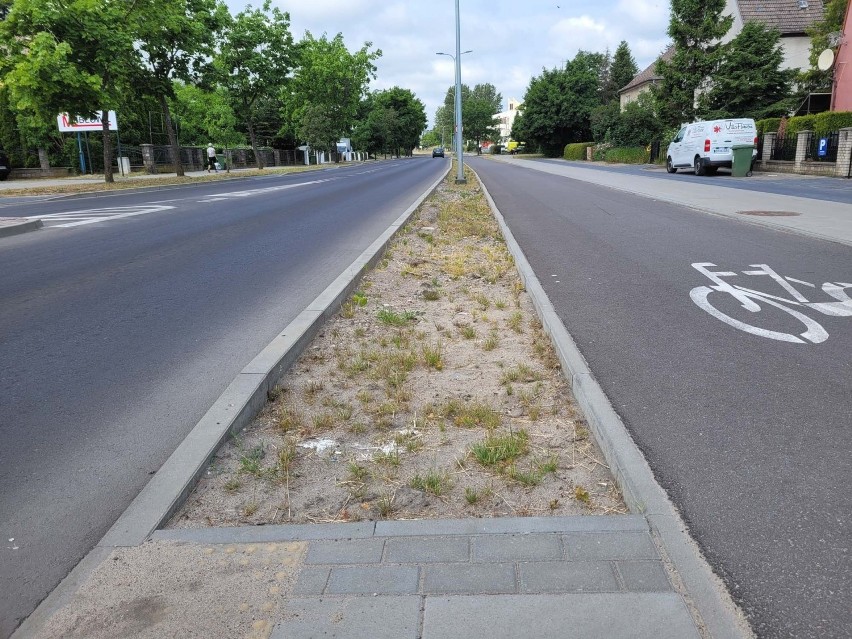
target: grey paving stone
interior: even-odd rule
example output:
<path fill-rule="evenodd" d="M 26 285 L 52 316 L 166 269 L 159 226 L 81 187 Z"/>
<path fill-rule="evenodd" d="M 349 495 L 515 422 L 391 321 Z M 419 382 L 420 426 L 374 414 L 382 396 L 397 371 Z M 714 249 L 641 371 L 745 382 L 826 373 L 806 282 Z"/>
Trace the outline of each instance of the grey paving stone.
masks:
<path fill-rule="evenodd" d="M 507 563 L 493 563 L 479 564 L 458 563 L 454 564 L 446 564 L 430 565 L 423 567 L 424 575 L 423 592 L 441 594 L 488 594 L 513 593 L 517 592 L 514 565 Z"/>
<path fill-rule="evenodd" d="M 426 597 L 422 639 L 516 639 L 520 637 L 534 637 L 538 639 L 698 639 L 699 635 L 683 601 L 673 593 L 639 593 L 597 594 L 584 593 L 580 594 L 535 595 L 446 596 Z"/>
<path fill-rule="evenodd" d="M 521 592 L 530 593 L 559 592 L 618 592 L 620 588 L 610 562 L 595 561 L 583 562 L 560 562 L 533 562 L 520 564 L 519 571 Z"/>
<path fill-rule="evenodd" d="M 641 592 L 664 592 L 673 591 L 667 575 L 661 563 L 657 561 L 630 561 L 626 562 L 617 562 L 617 567 L 623 578 L 628 591 Z"/>
<path fill-rule="evenodd" d="M 322 594 L 328 580 L 330 572 L 330 568 L 326 567 L 305 567 L 300 572 L 294 585 L 293 594 L 298 596 L 303 595 L 307 595 Z"/>
<path fill-rule="evenodd" d="M 392 538 L 387 540 L 385 546 L 385 561 L 391 563 L 420 563 L 443 562 L 460 562 L 470 560 L 469 540 L 465 537 L 457 536 L 455 537 L 416 537 Z"/>
<path fill-rule="evenodd" d="M 326 594 L 413 594 L 418 592 L 419 570 L 417 566 L 355 566 L 353 567 L 337 567 L 333 568 L 326 590 Z"/>
<path fill-rule="evenodd" d="M 494 535 L 476 536 L 471 540 L 473 561 L 517 561 L 556 560 L 562 558 L 562 548 L 558 534 L 530 534 L 528 535 Z"/>
<path fill-rule="evenodd" d="M 508 533 L 591 532 L 640 532 L 647 531 L 649 527 L 644 517 L 640 515 L 617 515 L 613 516 L 528 517 L 452 520 L 384 521 L 376 522 L 375 527 L 375 536 L 390 536 L 455 535 Z"/>
<path fill-rule="evenodd" d="M 384 540 L 380 539 L 359 539 L 357 540 L 330 540 L 318 541 L 310 543 L 306 559 L 306 564 L 350 564 L 379 563 L 382 557 Z"/>
<path fill-rule="evenodd" d="M 418 635 L 420 608 L 420 597 L 366 597 L 323 599 L 291 599 L 284 608 L 288 618 L 275 626 L 270 639 L 312 639 L 316 638 L 357 639 L 415 639 Z"/>
<path fill-rule="evenodd" d="M 572 560 L 626 560 L 659 559 L 659 555 L 648 533 L 621 533 L 587 534 L 576 533 L 562 536 L 566 551 L 567 559 Z"/>
<path fill-rule="evenodd" d="M 171 540 L 204 543 L 253 543 L 300 540 L 329 539 L 352 539 L 373 537 L 375 522 L 357 522 L 355 523 L 327 524 L 299 524 L 191 529 L 165 529 L 156 531 L 150 536 L 154 540 Z"/>

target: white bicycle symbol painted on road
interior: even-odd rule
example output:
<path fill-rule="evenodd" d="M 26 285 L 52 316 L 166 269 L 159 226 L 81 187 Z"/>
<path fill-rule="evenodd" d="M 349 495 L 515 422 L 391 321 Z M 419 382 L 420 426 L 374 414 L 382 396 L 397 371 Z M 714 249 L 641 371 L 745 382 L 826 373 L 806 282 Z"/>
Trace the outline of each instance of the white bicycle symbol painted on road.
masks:
<path fill-rule="evenodd" d="M 827 282 L 821 285 L 821 290 L 836 301 L 820 302 L 810 302 L 793 284 L 815 288 L 815 284 L 780 275 L 766 264 L 749 265 L 756 270 L 743 271 L 743 275 L 769 276 L 791 295 L 793 299 L 778 296 L 730 283 L 722 278 L 736 277 L 738 273 L 727 271 L 712 271 L 708 268 L 717 268 L 714 263 L 693 263 L 692 267 L 708 277 L 716 285 L 695 287 L 690 292 L 691 299 L 700 308 L 728 325 L 754 335 L 791 343 L 822 343 L 830 336 L 822 325 L 802 311 L 813 310 L 828 316 L 839 317 L 852 317 L 852 299 L 846 294 L 845 289 L 852 288 L 852 284 L 840 282 Z M 780 310 L 804 324 L 806 330 L 798 335 L 761 328 L 731 317 L 712 304 L 710 298 L 713 292 L 728 294 L 734 297 L 745 310 L 756 314 L 768 305 Z"/>

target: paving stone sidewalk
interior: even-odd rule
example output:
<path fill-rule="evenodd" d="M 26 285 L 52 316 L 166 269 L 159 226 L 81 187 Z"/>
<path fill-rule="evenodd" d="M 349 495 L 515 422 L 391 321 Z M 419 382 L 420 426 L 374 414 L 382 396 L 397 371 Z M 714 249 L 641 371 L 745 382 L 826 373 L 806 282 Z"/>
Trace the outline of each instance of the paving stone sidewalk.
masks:
<path fill-rule="evenodd" d="M 674 589 L 644 517 L 636 515 L 625 516 L 407 521 L 297 526 L 160 530 L 152 538 L 200 544 L 244 544 L 301 540 L 308 542 L 306 557 L 292 592 L 271 633 L 273 639 L 303 639 L 319 637 L 390 639 L 450 639 L 494 639 L 534 636 L 538 639 L 581 637 L 687 639 L 701 636 L 683 598 Z"/>

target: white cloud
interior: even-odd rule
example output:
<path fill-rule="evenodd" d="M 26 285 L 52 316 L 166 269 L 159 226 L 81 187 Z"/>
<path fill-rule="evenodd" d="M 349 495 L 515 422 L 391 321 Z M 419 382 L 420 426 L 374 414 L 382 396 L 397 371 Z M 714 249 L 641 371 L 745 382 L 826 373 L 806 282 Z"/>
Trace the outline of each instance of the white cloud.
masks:
<path fill-rule="evenodd" d="M 607 47 L 613 52 L 621 40 L 627 41 L 640 69 L 651 63 L 665 46 L 669 9 L 668 0 L 565 0 L 460 0 L 462 49 L 474 51 L 462 57 L 462 81 L 470 85 L 487 82 L 494 84 L 506 103 L 511 96 L 521 100 L 532 77 L 573 57 L 579 49 L 603 52 Z M 436 51 L 455 52 L 454 0 L 273 0 L 276 6 L 290 13 L 293 35 L 299 39 L 307 29 L 316 35 L 342 33 L 349 49 L 359 49 L 367 40 L 384 53 L 377 63 L 378 76 L 370 88 L 379 89 L 399 86 L 410 89 L 424 102 L 430 122 L 446 91 L 454 82 L 454 67 L 451 58 L 435 55 Z M 247 0 L 226 0 L 233 13 L 247 5 Z M 253 6 L 260 6 L 260 0 L 253 0 Z"/>

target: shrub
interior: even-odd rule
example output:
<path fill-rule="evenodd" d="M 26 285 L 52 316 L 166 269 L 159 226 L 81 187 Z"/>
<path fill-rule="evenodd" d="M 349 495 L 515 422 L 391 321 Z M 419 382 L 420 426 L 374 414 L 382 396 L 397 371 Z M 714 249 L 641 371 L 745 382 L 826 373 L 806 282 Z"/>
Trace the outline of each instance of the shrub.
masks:
<path fill-rule="evenodd" d="M 640 164 L 647 163 L 649 159 L 649 151 L 644 147 L 618 147 L 605 150 L 604 159 L 606 162 L 632 164 Z"/>
<path fill-rule="evenodd" d="M 606 158 L 606 152 L 614 146 L 610 143 L 607 142 L 593 146 L 592 159 L 595 161 L 604 161 Z"/>
<path fill-rule="evenodd" d="M 817 135 L 821 135 L 827 133 L 839 130 L 841 128 L 852 127 L 852 112 L 838 112 L 824 112 L 816 115 L 814 121 L 813 130 Z"/>
<path fill-rule="evenodd" d="M 760 120 L 756 121 L 756 125 L 758 133 L 761 134 L 769 132 L 777 132 L 782 118 L 767 118 Z"/>
<path fill-rule="evenodd" d="M 796 135 L 801 131 L 812 131 L 819 136 L 847 127 L 852 127 L 852 112 L 823 112 L 823 113 L 792 117 L 786 120 L 786 135 Z M 781 121 L 781 118 L 767 118 L 756 122 L 758 133 L 778 132 Z"/>
<path fill-rule="evenodd" d="M 586 149 L 594 145 L 594 142 L 583 142 L 581 143 L 570 143 L 565 146 L 563 156 L 564 160 L 586 160 Z"/>

